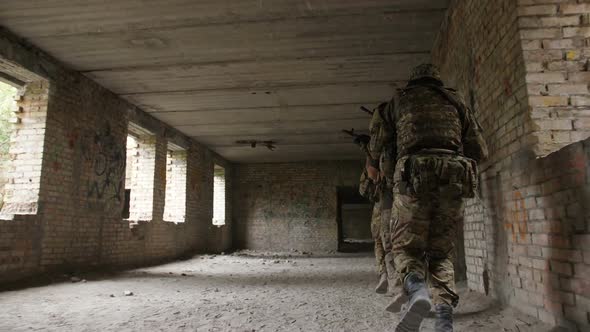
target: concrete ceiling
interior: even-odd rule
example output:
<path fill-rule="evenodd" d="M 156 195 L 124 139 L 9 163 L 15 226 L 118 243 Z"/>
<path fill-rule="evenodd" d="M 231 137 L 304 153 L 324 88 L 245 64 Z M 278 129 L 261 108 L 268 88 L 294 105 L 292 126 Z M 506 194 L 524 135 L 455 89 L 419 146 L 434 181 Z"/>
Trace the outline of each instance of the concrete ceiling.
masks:
<path fill-rule="evenodd" d="M 361 105 L 371 107 L 390 98 L 395 89 L 406 79 L 412 66 L 429 60 L 431 48 L 449 0 L 117 0 L 22 0 L 0 2 L 0 24 L 158 118 L 208 146 L 232 162 L 264 162 L 360 158 L 359 150 L 341 130 L 355 128 L 367 130 L 369 116 L 359 111 Z M 274 140 L 278 148 L 272 152 L 263 147 L 252 148 L 235 144 L 237 140 Z"/>

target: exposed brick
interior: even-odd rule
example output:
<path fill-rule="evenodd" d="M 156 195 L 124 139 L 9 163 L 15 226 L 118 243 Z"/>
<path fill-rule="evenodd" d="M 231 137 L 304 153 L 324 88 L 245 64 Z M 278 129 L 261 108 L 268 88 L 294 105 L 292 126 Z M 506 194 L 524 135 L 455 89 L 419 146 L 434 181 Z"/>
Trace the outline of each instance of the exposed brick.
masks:
<path fill-rule="evenodd" d="M 551 271 L 562 275 L 571 276 L 573 273 L 572 265 L 573 264 L 556 261 L 551 261 L 550 263 L 551 269 Z"/>
<path fill-rule="evenodd" d="M 570 73 L 568 77 L 570 82 L 581 83 L 589 84 L 587 83 L 590 82 L 590 72 L 577 72 L 575 73 Z"/>
<path fill-rule="evenodd" d="M 563 29 L 563 33 L 565 38 L 580 37 L 581 37 L 585 38 L 590 37 L 590 27 L 567 27 Z"/>
<path fill-rule="evenodd" d="M 573 48 L 574 46 L 574 40 L 572 39 L 559 39 L 555 40 L 544 40 L 542 43 L 542 47 L 545 49 L 566 49 Z"/>
<path fill-rule="evenodd" d="M 576 307 L 569 306 L 565 306 L 564 309 L 565 317 L 570 319 L 576 322 L 577 323 L 587 324 L 589 323 L 587 310 L 580 309 Z"/>
<path fill-rule="evenodd" d="M 578 4 L 564 4 L 560 6 L 560 12 L 564 14 L 575 14 L 586 13 L 590 13 L 590 4 L 582 3 Z"/>
<path fill-rule="evenodd" d="M 549 94 L 554 95 L 562 95 L 581 94 L 585 94 L 589 93 L 588 86 L 587 84 L 548 84 L 548 90 Z"/>
<path fill-rule="evenodd" d="M 574 106 L 590 106 L 590 96 L 572 96 L 571 99 L 571 105 Z"/>
<path fill-rule="evenodd" d="M 528 83 L 545 83 L 543 84 L 551 83 L 555 83 L 566 82 L 566 76 L 564 73 L 560 72 L 550 72 L 548 73 L 531 73 L 527 74 L 526 78 Z"/>
<path fill-rule="evenodd" d="M 358 162 L 309 162 L 298 165 L 289 163 L 259 164 L 240 164 L 235 167 L 235 193 L 242 202 L 234 212 L 236 223 L 236 247 L 260 250 L 292 250 L 323 252 L 337 249 L 337 224 L 335 224 L 337 200 L 334 191 L 337 186 L 354 186 L 358 181 L 359 171 Z M 272 183 L 288 183 L 289 190 L 271 189 Z M 301 221 L 301 215 L 307 215 L 310 220 L 314 220 L 313 224 L 304 225 Z M 297 204 L 280 204 L 272 202 L 293 202 L 293 193 L 297 193 L 295 197 Z M 262 215 L 271 211 L 273 216 L 265 219 Z M 275 221 L 281 219 L 281 224 Z M 274 239 L 269 241 L 264 239 Z"/>
<path fill-rule="evenodd" d="M 566 119 L 557 119 L 553 120 L 547 120 L 537 121 L 536 125 L 538 126 L 540 130 L 568 130 L 568 131 L 573 129 L 573 125 L 572 120 Z"/>
<path fill-rule="evenodd" d="M 562 34 L 561 30 L 556 28 L 541 28 L 537 29 L 531 29 L 521 30 L 520 34 L 522 39 L 526 40 L 529 39 L 548 39 L 561 38 Z"/>
<path fill-rule="evenodd" d="M 531 96 L 529 100 L 530 100 L 531 107 L 532 106 L 540 106 L 544 107 L 559 106 L 567 106 L 569 102 L 569 98 L 566 96 Z"/>
<path fill-rule="evenodd" d="M 0 253 L 0 282 L 25 277 L 46 271 L 75 268 L 81 270 L 97 265 L 130 266 L 171 259 L 189 253 L 208 250 L 217 251 L 228 250 L 231 236 L 227 226 L 217 230 L 208 227 L 211 223 L 213 173 L 212 169 L 214 161 L 231 168 L 227 162 L 195 141 L 149 115 L 81 74 L 66 68 L 29 45 L 21 45 L 22 41 L 3 29 L 0 33 L 0 67 L 22 62 L 26 67 L 18 70 L 31 78 L 26 92 L 19 102 L 23 108 L 19 114 L 23 119 L 19 129 L 23 139 L 13 144 L 18 170 L 9 189 L 11 195 L 17 194 L 20 189 L 29 200 L 18 198 L 24 209 L 9 211 L 15 213 L 14 220 L 0 220 L 0 248 L 8 248 L 15 260 L 8 265 L 4 264 Z M 166 185 L 166 144 L 168 140 L 180 141 L 188 147 L 187 175 L 189 179 L 186 222 L 178 225 L 163 222 Z M 136 185 L 128 183 L 135 201 L 137 223 L 131 224 L 122 217 L 127 171 L 136 171 Z M 132 122 L 154 133 L 150 142 L 140 142 L 132 149 L 127 149 L 128 122 Z M 34 84 L 39 74 L 50 79 Z M 36 213 L 37 206 L 42 207 L 41 213 Z M 137 167 L 150 169 L 144 173 Z"/>
<path fill-rule="evenodd" d="M 518 15 L 521 16 L 527 16 L 548 15 L 552 15 L 557 13 L 558 6 L 554 5 L 538 5 L 536 6 L 520 6 L 518 10 Z"/>

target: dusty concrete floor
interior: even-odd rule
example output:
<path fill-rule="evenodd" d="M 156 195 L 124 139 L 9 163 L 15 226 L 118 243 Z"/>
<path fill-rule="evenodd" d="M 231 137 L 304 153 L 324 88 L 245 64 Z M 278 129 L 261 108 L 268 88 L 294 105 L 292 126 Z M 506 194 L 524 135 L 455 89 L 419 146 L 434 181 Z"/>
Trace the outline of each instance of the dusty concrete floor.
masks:
<path fill-rule="evenodd" d="M 372 258 L 366 254 L 338 255 L 333 257 L 299 256 L 270 256 L 247 253 L 221 256 L 197 256 L 189 260 L 153 267 L 106 275 L 83 275 L 87 282 L 63 282 L 50 285 L 0 293 L 0 331 L 321 331 L 392 331 L 398 317 L 383 310 L 390 298 L 373 293 L 376 280 Z M 462 291 L 463 300 L 456 317 L 456 331 L 496 332 L 501 331 L 529 331 L 542 332 L 550 330 L 529 317 L 517 314 L 511 310 L 499 310 L 490 300 L 466 291 Z M 423 324 L 422 331 L 432 331 L 432 319 Z M 133 292 L 132 296 L 123 295 L 126 290 Z"/>

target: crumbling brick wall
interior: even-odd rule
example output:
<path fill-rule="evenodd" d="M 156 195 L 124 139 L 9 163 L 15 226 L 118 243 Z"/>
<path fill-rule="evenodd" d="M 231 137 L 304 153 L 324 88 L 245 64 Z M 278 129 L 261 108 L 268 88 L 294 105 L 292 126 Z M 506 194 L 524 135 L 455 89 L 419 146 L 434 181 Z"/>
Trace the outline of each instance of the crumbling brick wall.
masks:
<path fill-rule="evenodd" d="M 590 308 L 587 275 L 589 264 L 587 260 L 588 212 L 584 206 L 588 198 L 588 142 L 580 142 L 540 159 L 536 157 L 585 137 L 576 131 L 575 124 L 585 113 L 585 106 L 573 103 L 588 92 L 577 83 L 564 80 L 586 75 L 587 68 L 580 66 L 581 59 L 568 59 L 569 46 L 581 47 L 573 52 L 582 56 L 588 47 L 580 43 L 580 36 L 562 43 L 557 41 L 568 28 L 583 28 L 587 1 L 551 0 L 455 0 L 452 4 L 433 50 L 433 61 L 439 65 L 448 84 L 461 92 L 482 124 L 490 150 L 490 158 L 480 165 L 481 181 L 481 198 L 466 201 L 464 233 L 468 283 L 470 288 L 493 295 L 504 303 L 513 305 L 527 313 L 551 324 L 582 330 L 588 329 Z M 568 140 L 542 140 L 555 134 L 540 123 L 552 126 L 564 122 L 555 115 L 568 113 L 569 130 Z M 559 105 L 544 105 L 553 100 L 561 101 Z M 570 26 L 576 21 L 570 16 L 577 16 L 579 27 Z M 547 28 L 532 26 L 548 24 Z"/>
<path fill-rule="evenodd" d="M 590 137 L 590 92 L 588 86 L 590 79 L 590 5 L 587 1 L 567 0 L 556 1 L 541 0 L 539 1 L 519 1 L 518 9 L 520 32 L 526 66 L 529 100 L 536 140 L 535 151 L 537 155 L 546 155 L 568 144 Z"/>
<path fill-rule="evenodd" d="M 44 271 L 74 269 L 105 265 L 138 265 L 174 258 L 186 253 L 209 250 L 221 251 L 231 247 L 229 225 L 219 230 L 210 228 L 212 212 L 213 164 L 218 163 L 231 170 L 230 164 L 206 148 L 138 109 L 80 74 L 67 69 L 46 55 L 27 44 L 3 29 L 0 33 L 0 61 L 43 78 L 47 81 L 47 87 L 43 89 L 33 85 L 39 93 L 46 92 L 45 98 L 47 102 L 41 155 L 27 155 L 41 163 L 37 212 L 25 216 L 17 210 L 12 220 L 0 220 L 0 281 L 13 280 Z M 130 121 L 154 133 L 155 148 L 151 157 L 154 164 L 153 179 L 151 214 L 132 225 L 122 217 L 125 183 L 127 133 Z M 187 201 L 186 222 L 179 224 L 163 222 L 166 185 L 166 154 L 169 141 L 187 150 Z M 36 98 L 34 94 L 24 94 L 23 103 Z M 231 209 L 228 214 L 231 221 Z"/>
<path fill-rule="evenodd" d="M 41 166 L 42 155 L 44 151 L 44 140 L 48 102 L 49 82 L 39 77 L 31 77 L 33 81 L 19 91 L 19 95 L 15 96 L 17 100 L 17 111 L 14 118 L 18 122 L 13 125 L 13 132 L 10 139 L 7 179 L 9 179 L 5 187 L 5 200 L 0 213 L 7 214 L 33 214 L 37 213 L 40 186 Z"/>
<path fill-rule="evenodd" d="M 344 161 L 342 162 L 313 162 L 262 164 L 250 164 L 236 165 L 233 178 L 234 194 L 234 238 L 236 247 L 260 250 L 286 251 L 293 250 L 319 252 L 334 251 L 338 249 L 337 201 L 337 187 L 342 186 L 357 186 L 362 167 L 360 161 Z"/>

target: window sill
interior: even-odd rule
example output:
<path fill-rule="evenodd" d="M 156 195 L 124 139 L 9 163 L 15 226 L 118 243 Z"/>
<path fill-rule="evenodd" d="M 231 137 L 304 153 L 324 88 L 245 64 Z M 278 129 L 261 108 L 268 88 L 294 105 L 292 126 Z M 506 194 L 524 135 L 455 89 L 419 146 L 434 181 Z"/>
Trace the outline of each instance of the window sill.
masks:
<path fill-rule="evenodd" d="M 170 220 L 164 219 L 164 222 L 178 224 L 184 224 L 185 222 L 185 220 L 184 219 L 180 220 Z"/>
<path fill-rule="evenodd" d="M 221 227 L 226 225 L 225 220 L 212 220 L 213 227 L 214 226 Z"/>

